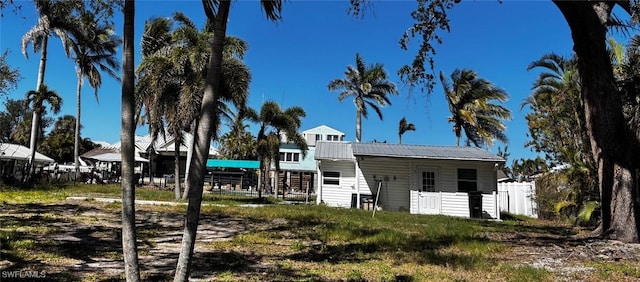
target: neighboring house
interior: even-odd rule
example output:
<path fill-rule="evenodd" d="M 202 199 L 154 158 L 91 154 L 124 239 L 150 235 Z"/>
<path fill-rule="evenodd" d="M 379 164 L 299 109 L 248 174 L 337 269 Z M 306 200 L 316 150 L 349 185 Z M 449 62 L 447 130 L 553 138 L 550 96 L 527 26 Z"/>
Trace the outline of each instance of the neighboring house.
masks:
<path fill-rule="evenodd" d="M 414 214 L 441 214 L 468 217 L 484 217 L 499 218 L 497 194 L 497 166 L 505 160 L 480 148 L 369 143 L 330 142 L 317 142 L 315 158 L 318 162 L 318 181 L 317 202 L 339 207 L 369 207 L 377 201 L 376 208 L 392 211 L 408 211 Z"/>
<path fill-rule="evenodd" d="M 287 142 L 286 134 L 281 137 L 280 154 L 280 173 L 278 178 L 279 182 L 277 185 L 271 184 L 275 187 L 282 187 L 284 183 L 289 191 L 308 191 L 308 189 L 314 190 L 317 167 L 315 159 L 316 146 L 316 142 L 321 140 L 336 141 L 342 141 L 345 135 L 344 133 L 334 129 L 325 125 L 321 125 L 301 132 L 307 143 L 308 149 L 306 157 L 303 157 L 302 151 L 293 144 Z M 274 164 L 271 169 L 275 169 Z"/>
<path fill-rule="evenodd" d="M 514 182 L 516 181 L 509 176 L 501 169 L 500 169 L 498 170 L 497 171 L 497 182 L 500 183 Z"/>
<path fill-rule="evenodd" d="M 175 139 L 167 133 L 164 138 L 160 135 L 154 142 L 150 135 L 140 136 L 135 136 L 134 142 L 134 151 L 135 161 L 140 164 L 136 169 L 136 173 L 148 174 L 150 170 L 154 177 L 161 177 L 166 174 L 174 174 L 174 162 Z M 116 160 L 120 153 L 122 143 L 118 142 L 117 143 L 100 147 L 81 155 L 82 158 L 102 161 L 99 165 L 103 166 L 107 163 L 112 162 L 120 162 Z M 183 143 L 179 145 L 180 173 L 184 174 L 186 166 L 187 153 L 189 149 L 187 146 L 194 136 L 188 133 L 184 133 Z M 209 158 L 215 158 L 218 154 L 217 150 L 210 145 L 209 154 Z"/>
<path fill-rule="evenodd" d="M 334 129 L 325 125 L 322 125 L 303 131 L 302 134 L 306 141 L 309 146 L 316 146 L 316 141 L 343 141 L 345 136 L 344 133 Z"/>
<path fill-rule="evenodd" d="M 22 172 L 25 171 L 31 155 L 31 150 L 27 147 L 18 144 L 0 143 L 0 178 L 14 177 L 19 180 L 22 176 Z M 40 153 L 36 152 L 34 162 L 37 168 L 55 161 L 53 159 Z"/>

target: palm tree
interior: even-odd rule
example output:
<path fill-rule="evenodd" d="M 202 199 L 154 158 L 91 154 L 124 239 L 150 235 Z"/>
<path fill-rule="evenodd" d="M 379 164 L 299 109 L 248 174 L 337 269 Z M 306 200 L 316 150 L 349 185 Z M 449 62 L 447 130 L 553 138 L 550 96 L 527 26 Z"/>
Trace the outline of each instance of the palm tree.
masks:
<path fill-rule="evenodd" d="M 203 7 L 208 19 L 213 20 L 213 30 L 215 35 L 211 43 L 211 54 L 209 58 L 204 90 L 199 117 L 194 135 L 195 148 L 190 165 L 188 180 L 190 188 L 188 196 L 189 200 L 181 249 L 177 264 L 174 281 L 187 281 L 190 272 L 189 268 L 193 253 L 202 199 L 204 176 L 211 138 L 214 131 L 211 125 L 216 124 L 217 116 L 217 102 L 221 86 L 224 43 L 226 39 L 227 24 L 231 3 L 230 1 L 208 0 L 203 0 Z M 282 0 L 261 0 L 260 2 L 269 20 L 279 20 L 283 2 Z"/>
<path fill-rule="evenodd" d="M 32 43 L 34 52 L 41 52 L 36 89 L 37 92 L 44 83 L 47 56 L 48 40 L 50 35 L 54 35 L 60 38 L 67 56 L 71 54 L 71 34 L 75 32 L 78 25 L 77 19 L 71 16 L 73 12 L 81 9 L 83 5 L 83 1 L 60 1 L 45 0 L 41 1 L 34 1 L 36 9 L 38 12 L 38 23 L 34 26 L 22 37 L 21 48 L 23 55 L 28 58 L 27 46 Z M 31 137 L 30 144 L 31 155 L 35 157 L 35 150 L 37 139 L 36 131 L 38 127 L 32 122 Z M 30 159 L 30 163 L 29 178 L 33 172 L 33 159 Z M 36 121 L 35 111 L 31 121 Z"/>
<path fill-rule="evenodd" d="M 388 95 L 397 95 L 398 93 L 394 84 L 388 80 L 388 76 L 382 65 L 378 63 L 366 66 L 360 54 L 356 54 L 356 66 L 347 66 L 344 79 L 335 79 L 329 82 L 328 87 L 329 91 L 341 91 L 337 99 L 341 102 L 348 97 L 353 97 L 356 110 L 356 142 L 361 142 L 361 117 L 368 118 L 368 107 L 374 109 L 381 121 L 383 118 L 380 107 L 391 105 Z"/>
<path fill-rule="evenodd" d="M 587 133 L 583 104 L 580 99 L 581 93 L 581 84 L 577 67 L 577 61 L 573 59 L 568 59 L 554 53 L 550 53 L 543 56 L 529 65 L 527 70 L 542 69 L 532 88 L 533 92 L 522 102 L 521 109 L 525 106 L 531 107 L 532 113 L 527 115 L 527 119 L 530 125 L 529 130 L 533 140 L 529 144 L 537 150 L 545 152 L 550 159 L 556 162 L 576 164 L 576 161 L 592 163 L 590 142 Z"/>
<path fill-rule="evenodd" d="M 224 134 L 220 138 L 220 154 L 222 158 L 240 160 L 252 160 L 257 158 L 255 137 L 248 131 L 249 125 L 244 123 L 248 118 L 245 110 L 234 115 L 232 124 L 230 126 L 230 131 Z"/>
<path fill-rule="evenodd" d="M 124 4 L 123 58 L 122 65 L 123 72 L 122 81 L 122 123 L 121 138 L 122 150 L 122 246 L 125 269 L 125 276 L 127 281 L 140 281 L 140 274 L 136 241 L 135 218 L 135 186 L 133 182 L 134 162 L 135 106 L 135 83 L 134 60 L 134 29 L 135 1 L 131 0 L 127 0 Z"/>
<path fill-rule="evenodd" d="M 98 91 L 102 82 L 101 71 L 118 80 L 118 76 L 116 72 L 120 70 L 116 56 L 117 48 L 121 43 L 121 39 L 113 33 L 113 26 L 98 23 L 93 14 L 89 13 L 84 13 L 81 22 L 81 32 L 74 37 L 72 46 L 74 53 L 74 59 L 76 66 L 76 73 L 78 78 L 76 99 L 76 111 L 74 145 L 74 154 L 75 174 L 77 179 L 79 171 L 79 155 L 80 147 L 81 91 L 83 84 L 84 78 L 88 79 L 89 84 L 95 91 L 96 100 L 98 100 Z"/>
<path fill-rule="evenodd" d="M 408 123 L 405 117 L 403 117 L 399 122 L 399 128 L 398 132 L 399 138 L 399 144 L 402 144 L 402 135 L 408 131 L 415 131 L 416 129 L 415 125 L 412 123 Z"/>
<path fill-rule="evenodd" d="M 442 71 L 440 73 L 440 79 L 442 83 L 451 114 L 448 121 L 453 123 L 453 130 L 456 136 L 456 146 L 459 146 L 462 130 L 464 130 L 468 144 L 473 143 L 476 147 L 492 146 L 494 139 L 497 139 L 504 143 L 508 142 L 505 134 L 506 126 L 503 120 L 511 120 L 511 114 L 510 110 L 500 105 L 491 104 L 492 99 L 504 103 L 508 98 L 508 94 L 503 90 L 494 86 L 492 83 L 484 79 L 479 78 L 476 72 L 468 69 L 461 70 L 457 69 L 451 75 L 451 82 L 449 82 Z"/>
<path fill-rule="evenodd" d="M 268 174 L 272 163 L 276 170 L 275 177 L 276 188 L 277 190 L 280 157 L 279 153 L 281 136 L 284 133 L 288 142 L 292 143 L 302 150 L 303 159 L 307 155 L 308 147 L 306 141 L 299 131 L 301 125 L 301 121 L 306 115 L 305 111 L 301 107 L 293 106 L 288 108 L 283 111 L 279 105 L 273 101 L 267 101 L 262 106 L 260 112 L 257 116 L 252 116 L 253 120 L 259 122 L 260 126 L 259 132 L 257 138 L 257 149 L 261 172 L 263 177 L 263 186 L 269 184 Z M 259 187 L 259 197 L 261 197 L 262 187 Z"/>
<path fill-rule="evenodd" d="M 138 90 L 141 104 L 137 110 L 145 109 L 145 118 L 149 123 L 151 133 L 154 140 L 165 130 L 174 137 L 175 149 L 174 153 L 175 163 L 175 175 L 179 175 L 179 147 L 183 142 L 184 131 L 192 131 L 199 110 L 206 72 L 204 63 L 210 55 L 210 49 L 206 48 L 213 36 L 208 23 L 201 32 L 191 20 L 181 13 L 175 13 L 172 20 L 164 18 L 155 19 L 147 23 L 143 39 L 143 61 L 138 70 L 139 77 Z M 246 51 L 246 42 L 236 38 L 227 38 L 222 69 L 222 87 L 219 96 L 220 102 L 216 111 L 218 115 L 229 116 L 228 103 L 232 103 L 238 110 L 246 106 L 250 74 L 245 64 L 240 60 Z M 175 191 L 176 199 L 180 199 L 180 183 L 176 182 Z M 189 185 L 185 183 L 184 199 L 188 193 Z M 180 24 L 176 29 L 171 31 L 174 21 Z M 219 119 L 214 130 L 216 137 L 219 126 Z"/>
<path fill-rule="evenodd" d="M 35 140 L 34 144 L 38 142 L 37 134 L 40 130 L 40 121 L 42 116 L 45 111 L 45 106 L 44 108 L 45 101 L 50 107 L 52 112 L 56 114 L 60 111 L 62 104 L 62 99 L 56 91 L 50 90 L 48 88 L 45 84 L 42 84 L 38 90 L 31 90 L 26 93 L 26 102 L 31 105 L 34 115 L 32 122 L 31 140 Z M 26 179 L 27 180 L 31 179 L 34 168 L 33 160 L 35 159 L 35 153 L 37 149 L 36 145 L 32 151 L 31 149 L 30 163 L 29 168 L 30 172 Z M 35 130 L 32 128 L 35 127 Z"/>

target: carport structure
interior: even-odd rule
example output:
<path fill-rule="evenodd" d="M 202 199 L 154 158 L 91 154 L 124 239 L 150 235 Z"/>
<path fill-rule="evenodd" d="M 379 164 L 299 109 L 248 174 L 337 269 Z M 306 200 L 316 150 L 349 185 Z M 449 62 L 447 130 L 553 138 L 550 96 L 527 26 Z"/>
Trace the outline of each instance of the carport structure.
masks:
<path fill-rule="evenodd" d="M 251 189 L 256 187 L 258 171 L 260 166 L 260 162 L 256 160 L 234 160 L 208 159 L 206 166 L 208 172 L 205 181 L 211 184 L 211 187 L 218 189 L 227 188 L 225 189 L 238 190 Z"/>

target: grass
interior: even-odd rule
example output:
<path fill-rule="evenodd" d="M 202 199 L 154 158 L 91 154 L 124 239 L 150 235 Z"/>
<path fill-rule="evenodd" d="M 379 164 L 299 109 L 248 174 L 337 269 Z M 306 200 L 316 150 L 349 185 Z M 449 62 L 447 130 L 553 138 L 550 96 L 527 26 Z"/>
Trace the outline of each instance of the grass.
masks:
<path fill-rule="evenodd" d="M 277 203 L 274 199 L 262 200 L 232 196 L 205 194 L 205 202 L 225 204 L 222 206 L 209 205 L 202 208 L 201 222 L 221 223 L 220 227 L 201 225 L 200 230 L 217 230 L 233 223 L 241 231 L 225 240 L 199 241 L 192 270 L 211 275 L 222 281 L 262 281 L 266 280 L 307 281 L 548 281 L 556 280 L 555 274 L 546 270 L 522 264 L 521 259 L 505 260 L 504 255 L 513 252 L 513 245 L 494 239 L 496 234 L 540 234 L 544 237 L 573 235 L 575 231 L 565 226 L 556 226 L 527 218 L 496 222 L 441 216 L 427 216 L 381 211 L 372 219 L 370 211 L 331 208 L 321 205 L 286 205 L 270 204 L 260 208 L 247 208 L 240 205 L 247 203 Z M 121 204 L 117 203 L 102 203 L 91 200 L 76 202 L 64 200 L 69 196 L 83 196 L 93 199 L 100 197 L 119 197 L 120 186 L 112 186 L 82 185 L 40 187 L 26 190 L 3 188 L 0 192 L 0 207 L 6 212 L 0 216 L 0 258 L 13 262 L 9 269 L 45 269 L 51 272 L 51 278 L 60 281 L 118 281 L 122 276 L 111 273 L 89 273 L 69 275 L 73 265 L 98 259 L 121 261 L 119 220 Z M 157 257 L 158 242 L 170 234 L 181 234 L 186 206 L 139 206 L 137 210 L 139 255 L 153 262 L 169 259 L 164 269 L 172 269 L 175 257 Z M 588 265 L 595 269 L 595 280 L 619 280 L 640 279 L 640 271 L 635 264 L 619 262 L 595 262 Z M 138 188 L 137 198 L 152 200 L 172 200 L 173 192 Z M 171 273 L 151 270 L 142 273 L 147 280 L 171 280 Z"/>

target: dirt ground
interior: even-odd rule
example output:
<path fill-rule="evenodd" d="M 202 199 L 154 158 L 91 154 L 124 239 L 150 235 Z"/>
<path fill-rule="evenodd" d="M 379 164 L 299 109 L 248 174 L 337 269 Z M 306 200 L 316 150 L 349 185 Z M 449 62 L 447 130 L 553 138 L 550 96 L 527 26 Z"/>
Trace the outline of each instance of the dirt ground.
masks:
<path fill-rule="evenodd" d="M 68 200 L 63 203 L 48 205 L 4 205 L 0 218 L 0 228 L 9 227 L 16 222 L 27 220 L 32 222 L 33 229 L 22 232 L 52 253 L 63 254 L 64 259 L 37 259 L 25 261 L 10 257 L 0 257 L 0 269 L 4 271 L 29 270 L 46 271 L 53 280 L 65 281 L 72 280 L 117 281 L 124 268 L 121 257 L 120 212 L 118 208 L 108 208 L 108 204 L 92 201 Z M 546 269 L 552 272 L 558 281 L 589 281 L 595 269 L 592 265 L 599 262 L 622 261 L 639 264 L 640 258 L 640 244 L 625 244 L 615 241 L 568 237 L 560 232 L 556 235 L 540 234 L 524 231 L 513 233 L 496 233 L 488 234 L 489 239 L 504 242 L 510 246 L 509 251 L 496 255 L 499 260 Z M 287 224 L 283 222 L 250 223 L 238 218 L 213 218 L 205 217 L 200 222 L 196 247 L 196 256 L 192 276 L 196 280 L 211 280 L 222 271 L 229 270 L 242 272 L 249 277 L 266 272 L 273 265 L 265 264 L 249 255 L 241 257 L 233 253 L 214 252 L 203 247 L 203 243 L 230 239 L 239 234 L 262 228 L 272 228 L 274 224 Z M 164 280 L 170 277 L 175 267 L 182 235 L 183 217 L 174 213 L 142 208 L 138 210 L 138 221 L 140 265 L 147 281 Z M 34 258 L 48 257 L 46 253 L 35 253 Z M 41 230 L 37 226 L 47 227 Z"/>

